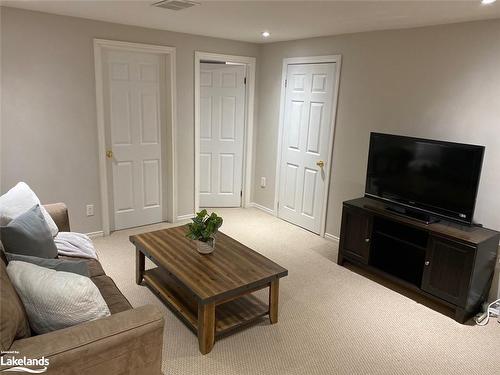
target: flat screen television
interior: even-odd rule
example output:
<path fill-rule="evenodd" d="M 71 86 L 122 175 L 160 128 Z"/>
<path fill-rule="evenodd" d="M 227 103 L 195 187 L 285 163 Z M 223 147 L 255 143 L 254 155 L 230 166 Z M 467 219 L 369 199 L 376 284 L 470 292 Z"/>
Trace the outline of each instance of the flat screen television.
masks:
<path fill-rule="evenodd" d="M 471 145 L 377 133 L 371 133 L 366 184 L 365 196 L 381 199 L 395 204 L 406 211 L 448 219 L 470 225 L 472 224 L 477 192 L 479 183 L 485 146 Z"/>

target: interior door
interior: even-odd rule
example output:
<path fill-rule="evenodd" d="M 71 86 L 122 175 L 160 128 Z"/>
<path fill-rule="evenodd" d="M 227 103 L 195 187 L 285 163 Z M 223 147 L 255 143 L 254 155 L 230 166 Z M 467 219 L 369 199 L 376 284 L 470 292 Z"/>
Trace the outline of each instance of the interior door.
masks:
<path fill-rule="evenodd" d="M 112 198 L 115 230 L 149 224 L 162 221 L 161 112 L 160 108 L 161 56 L 154 54 L 114 50 L 107 50 L 104 54 L 104 94 L 107 124 L 108 168 L 111 172 Z"/>
<path fill-rule="evenodd" d="M 200 207 L 239 207 L 241 203 L 242 174 L 245 107 L 245 66 L 210 63 L 200 63 L 200 70 Z"/>
<path fill-rule="evenodd" d="M 335 72 L 335 63 L 321 63 L 317 64 L 300 64 L 288 65 L 287 71 L 281 158 L 278 215 L 282 218 L 311 231 L 316 233 L 320 232 L 321 220 L 325 190 L 326 168 L 330 168 L 328 155 L 332 121 L 332 109 L 334 92 Z"/>

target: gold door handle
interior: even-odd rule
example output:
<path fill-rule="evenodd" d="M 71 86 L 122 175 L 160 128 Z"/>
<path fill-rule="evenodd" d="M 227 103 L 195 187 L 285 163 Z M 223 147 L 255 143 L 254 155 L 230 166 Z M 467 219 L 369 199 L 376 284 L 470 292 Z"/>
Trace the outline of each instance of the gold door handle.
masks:
<path fill-rule="evenodd" d="M 319 160 L 321 161 L 317 161 L 316 164 L 318 166 L 321 168 L 323 168 L 325 163 L 323 162 L 325 161 Z"/>
<path fill-rule="evenodd" d="M 107 150 L 106 153 L 106 157 L 110 159 L 113 157 L 113 151 L 111 150 Z"/>

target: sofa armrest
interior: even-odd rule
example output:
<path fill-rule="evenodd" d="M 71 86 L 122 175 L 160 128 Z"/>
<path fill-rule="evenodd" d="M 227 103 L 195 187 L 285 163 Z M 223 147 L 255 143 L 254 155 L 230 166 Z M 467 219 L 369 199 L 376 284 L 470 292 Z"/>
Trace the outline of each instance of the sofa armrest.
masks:
<path fill-rule="evenodd" d="M 44 357 L 49 359 L 48 374 L 94 375 L 101 374 L 123 374 L 156 375 L 161 374 L 161 366 L 164 320 L 159 308 L 153 305 L 148 305 L 115 314 L 108 317 L 52 332 L 15 341 L 9 350 L 19 352 L 16 357 L 39 358 Z"/>
<path fill-rule="evenodd" d="M 67 206 L 63 203 L 57 203 L 51 204 L 44 205 L 44 207 L 52 218 L 60 231 L 63 232 L 70 232 L 70 227 L 69 218 Z"/>

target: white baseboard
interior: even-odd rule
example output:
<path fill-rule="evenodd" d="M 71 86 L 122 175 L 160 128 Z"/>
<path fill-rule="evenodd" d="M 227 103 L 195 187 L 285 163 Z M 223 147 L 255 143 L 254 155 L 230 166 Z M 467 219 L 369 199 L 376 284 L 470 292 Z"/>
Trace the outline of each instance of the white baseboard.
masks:
<path fill-rule="evenodd" d="M 177 216 L 176 221 L 181 221 L 188 220 L 194 217 L 195 216 L 197 216 L 193 213 L 188 214 L 182 215 Z"/>
<path fill-rule="evenodd" d="M 87 236 L 91 238 L 103 237 L 104 236 L 104 232 L 102 231 L 98 231 L 94 232 L 86 233 Z"/>
<path fill-rule="evenodd" d="M 275 212 L 274 210 L 267 207 L 266 207 L 254 202 L 250 202 L 248 206 L 251 207 L 258 209 L 274 216 L 275 216 Z"/>
<path fill-rule="evenodd" d="M 339 242 L 339 237 L 328 233 L 325 233 L 324 237 L 326 237 L 324 238 L 335 242 Z"/>

